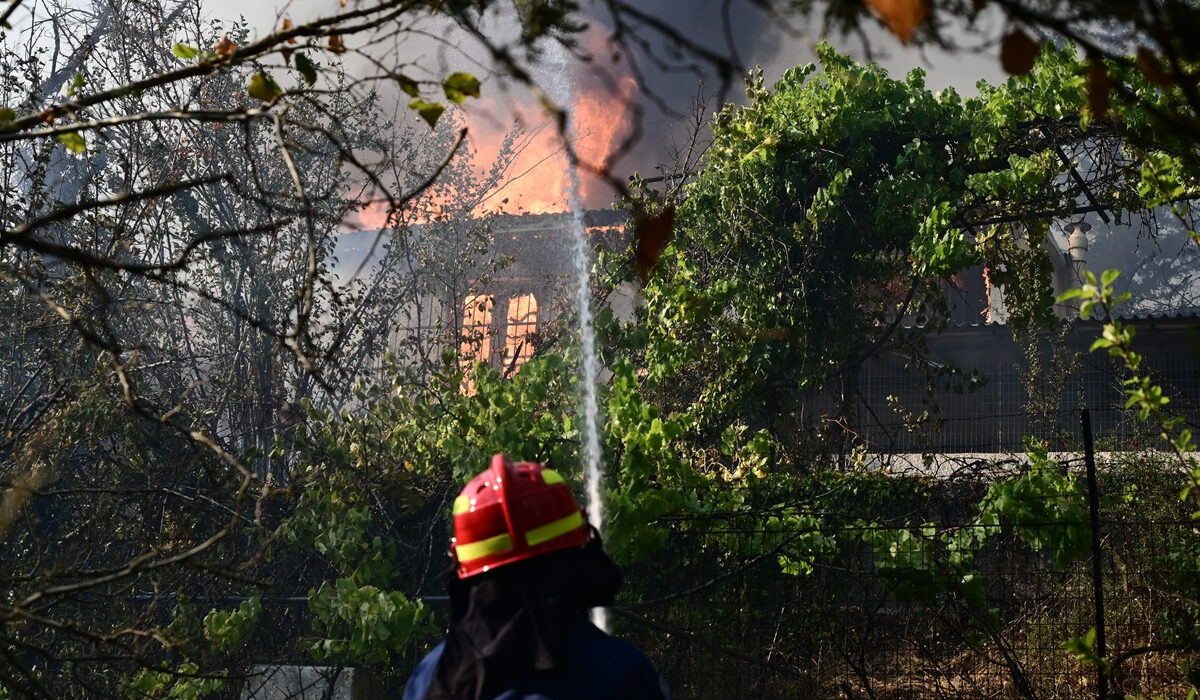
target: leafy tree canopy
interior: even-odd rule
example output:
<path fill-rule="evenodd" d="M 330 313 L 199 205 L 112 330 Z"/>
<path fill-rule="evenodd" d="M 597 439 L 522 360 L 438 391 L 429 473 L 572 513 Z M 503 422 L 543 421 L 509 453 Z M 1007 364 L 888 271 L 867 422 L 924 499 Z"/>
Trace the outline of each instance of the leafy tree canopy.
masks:
<path fill-rule="evenodd" d="M 867 356 L 900 343 L 902 326 L 917 325 L 936 330 L 946 317 L 945 282 L 971 264 L 986 263 L 994 281 L 1005 285 L 1011 323 L 1018 329 L 1051 319 L 1052 290 L 1047 258 L 1041 246 L 1051 220 L 1067 218 L 1100 196 L 1103 208 L 1119 213 L 1171 201 L 1186 189 L 1188 165 L 1170 134 L 1166 140 L 1127 141 L 1109 116 L 1099 120 L 1088 105 L 1087 65 L 1072 50 L 1043 50 L 1036 70 L 996 86 L 980 83 L 980 96 L 964 101 L 952 90 L 930 93 L 919 70 L 898 81 L 874 65 L 860 65 L 823 43 L 818 49 L 820 65 L 791 69 L 769 90 L 758 73 L 749 79 L 747 107 L 728 106 L 713 120 L 713 142 L 697 176 L 681 193 L 676 238 L 663 256 L 665 270 L 646 287 L 649 378 L 684 404 L 700 406 L 707 416 L 745 415 L 768 425 L 796 410 L 800 392 L 851 376 Z M 1113 106 L 1132 119 L 1147 113 L 1136 103 Z M 1166 185 L 1146 180 L 1167 168 Z"/>

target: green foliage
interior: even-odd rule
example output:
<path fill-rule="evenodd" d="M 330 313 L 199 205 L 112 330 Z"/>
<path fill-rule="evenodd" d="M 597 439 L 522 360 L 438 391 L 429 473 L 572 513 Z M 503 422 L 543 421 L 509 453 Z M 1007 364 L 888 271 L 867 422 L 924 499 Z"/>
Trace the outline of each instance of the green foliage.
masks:
<path fill-rule="evenodd" d="M 874 65 L 861 66 L 824 44 L 818 50 L 819 66 L 794 67 L 769 89 L 758 74 L 749 78 L 747 106 L 725 106 L 712 122 L 713 139 L 699 170 L 674 201 L 643 197 L 629 206 L 646 218 L 658 208 L 678 206 L 674 239 L 658 259 L 659 272 L 644 290 L 647 389 L 661 404 L 688 413 L 708 438 L 738 420 L 787 440 L 775 466 L 795 465 L 805 440 L 823 440 L 819 420 L 804 425 L 797 399 L 804 391 L 850 385 L 866 356 L 900 349 L 919 367 L 922 349 L 905 341 L 896 325 L 917 325 L 935 333 L 946 320 L 946 280 L 971 263 L 987 264 L 990 282 L 1004 288 L 1009 324 L 1018 332 L 1034 331 L 1055 321 L 1050 257 L 1044 244 L 1051 222 L 1075 211 L 1080 193 L 1067 176 L 1080 153 L 1112 148 L 1127 157 L 1102 164 L 1103 198 L 1122 213 L 1173 202 L 1198 188 L 1196 160 L 1169 135 L 1139 126 L 1139 138 L 1125 141 L 1087 109 L 1090 64 L 1071 48 L 1043 47 L 1034 70 L 995 86 L 980 82 L 978 96 L 962 101 L 954 91 L 929 92 L 919 70 L 898 81 Z M 1145 99 L 1114 99 L 1111 110 L 1122 119 L 1144 119 Z M 1134 70 L 1119 77 L 1143 98 L 1159 89 Z M 1122 66 L 1105 64 L 1115 76 Z"/>
<path fill-rule="evenodd" d="M 397 74 L 395 78 L 396 82 L 404 93 L 411 97 L 417 97 L 419 94 L 420 87 L 417 81 L 403 74 Z"/>
<path fill-rule="evenodd" d="M 318 75 L 318 70 L 316 64 L 303 53 L 295 53 L 295 65 L 297 70 L 303 78 L 307 87 L 312 87 L 316 82 Z"/>
<path fill-rule="evenodd" d="M 776 560 L 782 573 L 791 576 L 809 575 L 815 571 L 814 563 L 833 554 L 837 548 L 837 538 L 822 533 L 820 518 L 808 512 L 789 512 L 785 509 L 778 515 L 767 518 L 763 524 L 764 530 L 757 548 L 750 551 L 777 552 Z"/>
<path fill-rule="evenodd" d="M 428 636 L 432 633 L 429 611 L 420 600 L 412 601 L 399 591 L 385 591 L 373 585 L 359 585 L 353 578 L 338 578 L 333 583 L 325 582 L 310 596 L 309 605 L 315 616 L 314 625 L 318 638 L 309 643 L 309 650 L 317 660 L 325 662 L 390 664 L 393 654 L 404 654 L 413 639 Z"/>
<path fill-rule="evenodd" d="M 1063 643 L 1063 648 L 1082 663 L 1099 668 L 1106 675 L 1111 673 L 1111 662 L 1105 657 L 1099 656 L 1095 650 L 1096 629 L 1091 627 L 1084 636 L 1072 638 Z"/>
<path fill-rule="evenodd" d="M 1099 311 L 1109 319 L 1104 323 L 1101 336 L 1092 343 L 1091 351 L 1103 350 L 1123 364 L 1128 375 L 1123 381 L 1127 409 L 1135 410 L 1140 419 L 1158 426 L 1162 438 L 1171 446 L 1176 464 L 1182 468 L 1187 480 L 1179 496 L 1185 503 L 1200 487 L 1200 462 L 1196 457 L 1197 446 L 1191 429 L 1186 426 L 1182 415 L 1168 413 L 1169 396 L 1142 368 L 1142 355 L 1133 349 L 1135 333 L 1132 327 L 1115 319 L 1114 309 L 1131 295 L 1118 293 L 1113 286 L 1120 274 L 1117 269 L 1104 270 L 1099 279 L 1088 270 L 1085 284 L 1062 295 L 1061 300 L 1080 300 L 1080 313 L 1085 318 Z M 1197 583 L 1200 579 L 1200 542 L 1193 528 L 1171 531 L 1166 554 L 1160 563 L 1162 570 L 1170 572 L 1169 582 L 1174 589 L 1174 603 L 1163 606 L 1158 617 L 1169 643 L 1192 653 L 1181 663 L 1181 674 L 1193 686 L 1187 697 L 1195 697 L 1200 687 L 1200 663 L 1195 653 L 1200 647 L 1200 598 Z M 1166 157 L 1155 157 L 1151 155 L 1143 169 L 1143 194 L 1161 204 L 1180 194 L 1173 188 L 1180 188 L 1179 161 Z M 1108 673 L 1111 662 L 1092 651 L 1093 629 L 1086 638 L 1070 640 L 1065 647 L 1080 660 L 1097 666 Z"/>
<path fill-rule="evenodd" d="M 682 192 L 674 239 L 659 260 L 661 271 L 646 288 L 646 367 L 651 388 L 685 405 L 697 421 L 717 431 L 739 418 L 778 437 L 793 428 L 798 393 L 852 377 L 865 356 L 902 346 L 894 326 L 906 316 L 933 332 L 945 321 L 944 281 L 970 264 L 986 262 L 996 283 L 1004 284 L 1012 323 L 1024 329 L 1049 322 L 1053 302 L 1047 256 L 1040 246 L 1048 221 L 1021 219 L 1032 210 L 1074 210 L 1074 196 L 1054 185 L 1068 168 L 1050 135 L 1075 120 L 1086 99 L 1085 68 L 1072 51 L 1044 51 L 1036 71 L 998 86 L 980 85 L 980 95 L 964 102 L 953 90 L 930 93 L 919 70 L 897 81 L 875 65 L 859 65 L 823 43 L 818 49 L 819 66 L 792 68 L 769 90 L 758 75 L 750 76 L 747 106 L 727 106 L 713 119 L 713 141 L 696 176 Z"/>
<path fill-rule="evenodd" d="M 1101 337 L 1093 342 L 1091 351 L 1104 350 L 1123 364 L 1129 375 L 1123 381 L 1126 398 L 1126 408 L 1135 410 L 1142 421 L 1150 420 L 1161 429 L 1160 435 L 1171 447 L 1180 465 L 1188 476 L 1188 481 L 1182 490 L 1182 498 L 1187 499 L 1195 489 L 1200 489 L 1200 461 L 1196 457 L 1197 446 L 1191 429 L 1185 425 L 1185 417 L 1166 411 L 1171 398 L 1142 369 L 1142 356 L 1133 349 L 1134 328 L 1115 319 L 1114 312 L 1117 305 L 1130 298 L 1128 293 L 1118 293 L 1113 286 L 1119 275 L 1119 271 L 1111 269 L 1103 272 L 1098 280 L 1090 270 L 1086 274 L 1087 282 L 1080 288 L 1069 290 L 1060 297 L 1061 301 L 1080 300 L 1080 314 L 1085 318 L 1097 312 L 1103 312 L 1109 320 L 1104 324 Z"/>
<path fill-rule="evenodd" d="M 185 61 L 195 60 L 200 54 L 199 50 L 195 47 L 182 43 L 175 43 L 172 47 L 172 54 L 178 58 Z"/>
<path fill-rule="evenodd" d="M 442 84 L 447 99 L 456 104 L 460 104 L 465 101 L 467 97 L 480 97 L 480 80 L 471 74 L 462 72 L 455 72 L 446 77 Z"/>
<path fill-rule="evenodd" d="M 359 571 L 364 578 L 375 579 L 381 570 L 386 573 L 388 548 L 382 539 L 368 536 L 367 529 L 373 518 L 365 505 L 354 505 L 346 501 L 359 495 L 331 484 L 324 487 L 314 485 L 304 491 L 295 512 L 288 522 L 282 539 L 288 545 L 311 547 L 340 571 L 352 572 Z"/>
<path fill-rule="evenodd" d="M 394 655 L 404 654 L 413 640 L 432 635 L 428 611 L 421 600 L 411 600 L 401 592 L 392 589 L 396 566 L 396 548 L 393 540 L 369 533 L 373 518 L 367 504 L 370 494 L 350 481 L 337 478 L 346 470 L 333 471 L 326 466 L 309 473 L 332 478 L 328 483 L 311 485 L 302 495 L 293 516 L 284 527 L 282 540 L 292 548 L 311 549 L 327 559 L 338 574 L 332 581 L 326 580 L 308 594 L 315 637 L 305 644 L 316 659 L 325 662 L 390 664 Z M 348 452 L 361 456 L 375 454 L 364 451 L 362 443 L 350 443 Z M 330 452 L 338 454 L 342 445 L 330 442 Z"/>
<path fill-rule="evenodd" d="M 648 363 L 652 380 L 667 380 L 686 367 L 705 373 L 696 400 L 702 420 L 710 410 L 727 421 L 736 414 L 750 421 L 781 388 L 786 396 L 799 388 L 819 385 L 842 364 L 853 364 L 903 298 L 914 268 L 932 276 L 956 270 L 975 259 L 975 253 L 951 219 L 965 175 L 943 143 L 927 139 L 935 131 L 961 132 L 961 104 L 952 90 L 936 97 L 924 89 L 922 74 L 915 72 L 904 82 L 891 80 L 876 66 L 858 66 L 823 43 L 818 52 L 822 67 L 793 68 L 769 91 L 755 75 L 747 88 L 750 105 L 722 109 L 713 122 L 713 142 L 678 211 L 676 239 L 659 260 L 664 269 L 645 290 L 650 319 Z"/>
<path fill-rule="evenodd" d="M 1150 152 L 1146 157 L 1141 169 L 1141 179 L 1137 193 L 1146 200 L 1147 205 L 1156 206 L 1173 204 L 1182 198 L 1187 191 L 1187 181 L 1184 176 L 1183 163 L 1181 159 L 1162 152 Z"/>
<path fill-rule="evenodd" d="M 68 97 L 74 97 L 82 90 L 86 83 L 86 76 L 81 73 L 77 73 L 69 83 L 65 86 L 65 92 Z"/>
<path fill-rule="evenodd" d="M 1090 552 L 1090 529 L 1082 487 L 1078 480 L 1062 471 L 1041 446 L 1030 445 L 1027 455 L 1029 466 L 1019 477 L 992 484 L 979 504 L 977 516 L 965 526 L 942 530 L 929 522 L 917 528 L 902 529 L 869 526 L 864 529 L 863 540 L 873 545 L 876 570 L 892 592 L 902 599 L 933 606 L 949 596 L 966 605 L 977 632 L 996 633 L 999 629 L 999 611 L 988 606 L 983 576 L 975 565 L 976 557 L 988 540 L 1000 533 L 1003 524 L 1010 524 L 1017 535 L 1035 551 L 1049 553 L 1056 566 L 1064 568 Z"/>
<path fill-rule="evenodd" d="M 676 450 L 675 442 L 687 428 L 687 419 L 680 416 L 663 416 L 659 409 L 648 403 L 640 396 L 634 367 L 629 361 L 618 361 L 612 368 L 613 373 L 605 397 L 607 408 L 603 429 L 614 464 L 614 479 L 605 499 L 608 510 L 607 537 L 610 552 L 620 564 L 644 560 L 667 544 L 669 533 L 667 526 L 655 522 L 665 514 L 699 509 L 696 478 Z"/>
<path fill-rule="evenodd" d="M 467 377 L 453 353 L 446 353 L 445 362 L 423 383 L 393 368 L 389 385 L 362 385 L 355 394 L 363 409 L 333 414 L 309 408 L 308 430 L 300 439 L 298 448 L 303 457 L 294 477 L 303 487 L 293 514 L 281 531 L 281 541 L 293 549 L 314 551 L 327 561 L 336 573 L 309 592 L 314 637 L 304 644 L 317 660 L 390 665 L 411 648 L 411 641 L 433 636 L 432 618 L 422 601 L 409 598 L 399 589 L 402 579 L 420 586 L 400 564 L 398 546 L 391 535 L 380 533 L 379 520 L 389 514 L 378 507 L 384 499 L 394 507 L 419 512 L 427 502 L 443 505 L 430 515 L 436 533 L 445 528 L 447 506 L 454 492 L 499 452 L 550 463 L 580 484 L 574 382 L 570 359 L 551 354 L 530 360 L 510 379 L 501 370 L 478 364 L 469 372 L 473 394 L 465 391 Z"/>
<path fill-rule="evenodd" d="M 251 76 L 247 84 L 247 94 L 256 99 L 266 102 L 272 102 L 282 96 L 283 91 L 272 76 L 263 71 L 259 71 Z"/>
<path fill-rule="evenodd" d="M 434 102 L 429 102 L 419 98 L 415 98 L 409 103 L 408 107 L 416 112 L 432 129 L 445 111 L 444 105 Z"/>
<path fill-rule="evenodd" d="M 1200 652 L 1200 602 L 1197 598 L 1200 575 L 1200 533 L 1182 530 L 1172 533 L 1167 544 L 1167 552 L 1158 564 L 1167 572 L 1176 597 L 1174 604 L 1166 605 L 1158 616 L 1170 641 L 1184 649 Z M 1190 668 L 1185 674 L 1193 685 L 1200 689 L 1200 655 L 1191 660 Z"/>
<path fill-rule="evenodd" d="M 1012 525 L 1017 535 L 1034 550 L 1049 552 L 1056 566 L 1062 568 L 1087 555 L 1090 550 L 1090 524 L 1082 482 L 1064 472 L 1058 464 L 1049 459 L 1044 445 L 1030 445 L 1027 453 L 1029 468 L 1018 479 L 993 483 L 980 506 L 979 522 L 993 526 L 1004 520 Z"/>
<path fill-rule="evenodd" d="M 204 637 L 211 642 L 213 650 L 222 653 L 228 653 L 238 649 L 244 645 L 257 624 L 261 608 L 260 596 L 255 595 L 242 602 L 235 610 L 227 611 L 211 610 L 203 619 Z"/>
<path fill-rule="evenodd" d="M 169 698 L 181 700 L 198 700 L 220 692 L 226 689 L 228 682 L 225 677 L 225 672 L 215 675 L 203 675 L 198 666 L 190 661 L 173 666 L 165 663 L 158 669 L 145 668 L 135 675 L 126 690 L 125 697 L 131 700 L 145 698 Z"/>
<path fill-rule="evenodd" d="M 59 134 L 56 139 L 66 148 L 73 153 L 81 154 L 87 151 L 87 144 L 85 139 L 78 131 Z"/>
<path fill-rule="evenodd" d="M 934 542 L 937 533 L 934 524 L 925 524 L 919 531 L 904 529 L 885 529 L 867 530 L 864 539 L 874 547 L 876 570 L 892 591 L 902 599 L 919 601 L 930 604 L 952 587 L 953 582 L 963 577 L 963 572 L 945 570 L 941 567 Z"/>

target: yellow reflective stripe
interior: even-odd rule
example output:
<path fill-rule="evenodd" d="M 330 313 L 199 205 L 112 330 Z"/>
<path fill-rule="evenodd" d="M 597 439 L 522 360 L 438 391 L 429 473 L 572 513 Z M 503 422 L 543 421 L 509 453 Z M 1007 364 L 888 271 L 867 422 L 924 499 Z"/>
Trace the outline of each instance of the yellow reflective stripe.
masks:
<path fill-rule="evenodd" d="M 545 469 L 541 472 L 545 484 L 563 483 L 565 481 L 557 471 L 550 469 Z"/>
<path fill-rule="evenodd" d="M 577 511 L 568 516 L 531 530 L 526 533 L 526 541 L 529 546 L 535 546 L 577 529 L 583 526 L 583 518 L 581 512 Z"/>
<path fill-rule="evenodd" d="M 512 548 L 513 543 L 509 534 L 505 533 L 480 541 L 456 545 L 456 551 L 459 562 L 465 562 L 506 551 Z"/>
<path fill-rule="evenodd" d="M 470 501 L 469 497 L 465 495 L 459 495 L 455 500 L 453 506 L 453 515 L 458 515 L 468 511 L 470 507 Z"/>

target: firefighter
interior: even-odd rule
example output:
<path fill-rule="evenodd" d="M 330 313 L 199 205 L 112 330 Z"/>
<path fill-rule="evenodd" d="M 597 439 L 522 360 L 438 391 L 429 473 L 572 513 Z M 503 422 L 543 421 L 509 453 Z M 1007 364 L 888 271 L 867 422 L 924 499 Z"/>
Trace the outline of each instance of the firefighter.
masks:
<path fill-rule="evenodd" d="M 608 636 L 586 618 L 589 608 L 612 605 L 622 574 L 603 551 L 601 541 L 559 473 L 541 464 L 511 462 L 502 455 L 494 455 L 490 468 L 470 481 L 453 503 L 454 537 L 450 550 L 456 566 L 447 576 L 451 615 L 449 636 L 422 660 L 405 688 L 403 700 L 617 700 L 666 700 L 670 693 L 647 659 L 631 643 Z"/>

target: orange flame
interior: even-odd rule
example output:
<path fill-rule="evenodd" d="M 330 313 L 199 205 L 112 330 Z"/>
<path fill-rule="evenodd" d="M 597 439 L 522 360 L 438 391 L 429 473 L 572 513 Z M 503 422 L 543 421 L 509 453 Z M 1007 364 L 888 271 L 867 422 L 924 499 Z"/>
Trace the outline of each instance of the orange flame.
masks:
<path fill-rule="evenodd" d="M 565 212 L 569 206 L 568 194 L 571 183 L 567 152 L 557 127 L 545 118 L 518 144 L 519 151 L 507 168 L 506 179 L 484 203 L 485 212 L 514 214 Z M 618 83 L 616 95 L 597 88 L 579 92 L 567 107 L 572 123 L 573 148 L 580 163 L 580 200 L 591 206 L 603 206 L 603 197 L 612 195 L 589 170 L 607 170 L 613 153 L 631 125 L 629 107 L 637 82 L 628 75 Z M 505 134 L 494 126 L 496 122 L 468 116 L 468 127 L 471 140 L 477 151 L 477 164 L 487 168 L 498 156 Z M 521 114 L 517 119 L 526 123 L 539 123 Z"/>
<path fill-rule="evenodd" d="M 515 144 L 517 152 L 506 169 L 504 178 L 469 215 L 476 216 L 498 213 L 513 214 L 566 212 L 569 206 L 570 171 L 563 139 L 552 119 L 538 104 L 523 104 L 509 110 L 499 108 L 496 101 L 485 99 L 468 106 L 464 112 L 474 173 L 481 177 L 498 160 L 510 123 L 532 125 Z M 603 207 L 612 193 L 589 170 L 606 171 L 617 147 L 628 134 L 631 123 L 630 105 L 635 95 L 637 81 L 627 73 L 617 79 L 612 90 L 602 86 L 595 80 L 582 80 L 567 109 L 572 121 L 573 147 L 580 162 L 580 199 L 586 208 Z M 408 218 L 416 223 L 434 220 L 443 212 L 453 211 L 450 200 L 455 194 L 434 186 L 419 201 L 409 204 Z M 382 228 L 388 224 L 387 202 L 371 202 L 356 216 L 359 229 Z M 601 30 L 592 30 L 583 39 L 594 56 L 612 55 L 612 49 Z M 507 117 L 498 118 L 496 112 L 508 112 Z"/>

